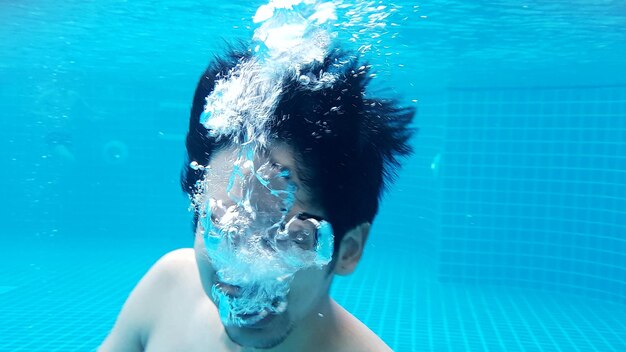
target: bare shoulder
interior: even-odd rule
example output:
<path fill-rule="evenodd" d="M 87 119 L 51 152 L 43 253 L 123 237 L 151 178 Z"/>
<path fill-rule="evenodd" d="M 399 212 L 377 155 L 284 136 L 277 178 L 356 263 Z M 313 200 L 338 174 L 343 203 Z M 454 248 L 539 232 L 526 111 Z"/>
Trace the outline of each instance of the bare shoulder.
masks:
<path fill-rule="evenodd" d="M 155 301 L 166 299 L 171 291 L 178 289 L 182 286 L 189 284 L 189 277 L 195 274 L 197 277 L 197 268 L 195 260 L 194 252 L 192 248 L 183 248 L 169 252 L 158 259 L 140 281 L 131 295 L 135 293 L 143 296 L 141 302 L 145 305 L 146 300 L 156 303 Z"/>
<path fill-rule="evenodd" d="M 161 257 L 148 271 L 134 288 L 127 299 L 120 313 L 112 330 L 98 351 L 115 351 L 119 350 L 132 351 L 141 351 L 153 326 L 158 322 L 163 312 L 155 307 L 162 307 L 167 305 L 167 301 L 172 295 L 174 290 L 179 290 L 190 284 L 191 278 L 197 270 L 193 248 L 183 248 L 168 253 Z"/>
<path fill-rule="evenodd" d="M 392 351 L 390 347 L 363 323 L 338 304 L 334 303 L 334 309 L 339 319 L 341 333 L 341 345 L 337 347 L 340 352 L 383 352 Z"/>
<path fill-rule="evenodd" d="M 183 248 L 174 250 L 162 256 L 153 266 L 148 273 L 154 271 L 156 276 L 162 276 L 162 279 L 175 279 L 180 278 L 181 274 L 188 274 L 195 271 L 197 269 L 196 265 L 195 256 L 193 248 Z"/>

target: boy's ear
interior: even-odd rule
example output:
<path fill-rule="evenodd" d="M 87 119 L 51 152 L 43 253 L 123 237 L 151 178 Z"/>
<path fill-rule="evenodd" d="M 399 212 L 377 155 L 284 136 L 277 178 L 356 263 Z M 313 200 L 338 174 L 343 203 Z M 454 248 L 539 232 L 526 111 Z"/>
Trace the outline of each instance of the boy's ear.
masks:
<path fill-rule="evenodd" d="M 368 237 L 371 226 L 370 222 L 364 222 L 347 232 L 343 238 L 340 244 L 337 261 L 334 270 L 335 273 L 339 275 L 350 275 L 355 269 L 362 256 L 363 250 Z"/>

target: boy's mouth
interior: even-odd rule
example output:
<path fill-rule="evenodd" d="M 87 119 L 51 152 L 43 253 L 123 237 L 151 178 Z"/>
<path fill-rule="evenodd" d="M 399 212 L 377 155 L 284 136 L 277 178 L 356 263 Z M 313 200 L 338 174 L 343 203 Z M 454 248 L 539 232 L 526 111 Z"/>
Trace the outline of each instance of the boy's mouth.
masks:
<path fill-rule="evenodd" d="M 280 298 L 274 298 L 271 303 L 272 307 L 270 308 L 262 308 L 258 311 L 242 313 L 237 313 L 231 312 L 236 318 L 237 323 L 240 327 L 256 329 L 259 329 L 267 325 L 277 316 L 282 314 L 286 311 L 287 305 L 286 297 L 282 297 Z M 215 288 L 224 295 L 235 300 L 242 298 L 243 287 L 225 283 L 218 280 L 215 283 Z"/>
<path fill-rule="evenodd" d="M 240 322 L 242 327 L 251 328 L 261 328 L 267 325 L 276 315 L 269 313 L 266 308 L 261 311 L 254 313 L 248 313 L 239 315 L 236 317 L 240 318 Z"/>

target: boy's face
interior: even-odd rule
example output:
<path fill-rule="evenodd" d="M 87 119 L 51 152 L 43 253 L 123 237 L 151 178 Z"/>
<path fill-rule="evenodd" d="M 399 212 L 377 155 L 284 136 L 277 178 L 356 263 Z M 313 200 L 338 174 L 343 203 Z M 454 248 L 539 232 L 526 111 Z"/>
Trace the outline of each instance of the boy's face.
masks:
<path fill-rule="evenodd" d="M 251 297 L 252 307 L 255 307 L 254 300 L 269 295 L 270 306 L 280 299 L 282 309 L 266 309 L 260 313 L 243 314 L 239 324 L 224 324 L 228 336 L 238 345 L 269 349 L 285 340 L 295 325 L 307 317 L 317 315 L 317 308 L 323 298 L 327 297 L 332 278 L 326 265 L 287 265 L 283 268 L 283 261 L 273 261 L 271 249 L 237 249 L 237 241 L 231 241 L 225 248 L 232 248 L 236 254 L 225 253 L 221 255 L 220 249 L 212 254 L 210 240 L 206 227 L 211 227 L 215 220 L 199 221 L 196 233 L 195 246 L 196 257 L 204 290 L 221 312 L 224 322 L 224 310 L 234 307 L 219 301 L 237 302 L 242 298 Z M 242 189 L 237 189 L 238 185 L 227 187 L 233 173 L 233 155 L 241 154 L 237 148 L 228 148 L 217 152 L 212 158 L 210 165 L 212 175 L 205 186 L 205 192 L 211 195 L 213 205 L 218 198 L 223 210 L 228 206 L 223 199 L 230 201 L 243 195 L 255 200 L 251 202 L 256 214 L 249 217 L 263 224 L 263 217 L 272 218 L 272 209 L 283 209 L 288 202 L 288 213 L 285 218 L 290 218 L 295 214 L 306 213 L 319 218 L 325 218 L 326 214 L 313 200 L 312 196 L 303 185 L 297 172 L 294 155 L 290 147 L 281 144 L 272 146 L 266 152 L 255 156 L 255 163 L 277 165 L 288 171 L 288 183 L 294 185 L 293 194 L 289 201 L 273 201 L 254 197 L 254 187 L 249 183 Z M 302 248 L 308 248 L 306 242 L 299 242 L 295 252 L 306 256 L 310 250 L 301 251 Z M 241 253 L 248 253 L 257 258 L 241 259 Z M 285 294 L 272 295 L 272 287 Z M 270 256 L 259 262 L 258 255 Z M 209 218 L 220 209 L 204 215 Z M 246 216 L 245 209 L 235 215 Z M 251 247 L 244 239 L 242 247 Z M 266 262 L 272 264 L 270 268 L 263 267 Z M 254 290 L 267 290 L 260 295 Z M 269 280 L 280 285 L 265 284 Z M 230 276 L 235 282 L 225 282 Z M 229 265 L 228 258 L 232 258 L 233 266 Z M 256 234 L 260 231 L 256 228 L 252 233 Z M 250 178 L 253 184 L 256 178 Z M 234 204 L 230 209 L 235 209 Z M 241 287 L 236 282 L 241 282 Z"/>

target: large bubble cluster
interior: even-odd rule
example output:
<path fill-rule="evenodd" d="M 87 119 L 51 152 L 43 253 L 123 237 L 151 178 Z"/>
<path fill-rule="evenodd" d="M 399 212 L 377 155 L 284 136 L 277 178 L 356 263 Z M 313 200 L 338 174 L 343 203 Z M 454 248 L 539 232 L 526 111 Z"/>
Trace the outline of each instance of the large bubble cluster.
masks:
<path fill-rule="evenodd" d="M 378 28 L 386 17 L 372 14 L 382 9 L 365 2 L 358 2 L 351 7 L 340 1 L 290 0 L 272 0 L 257 10 L 253 21 L 258 24 L 253 37 L 252 57 L 241 61 L 229 72 L 218 79 L 212 91 L 206 98 L 206 104 L 200 120 L 212 138 L 229 140 L 226 159 L 208 166 L 192 162 L 191 168 L 204 171 L 204 177 L 200 182 L 193 204 L 200 216 L 207 256 L 216 273 L 216 283 L 212 289 L 213 298 L 218 302 L 221 319 L 225 325 L 249 326 L 255 324 L 269 314 L 282 314 L 287 308 L 287 297 L 290 285 L 296 272 L 310 268 L 321 268 L 331 261 L 333 250 L 333 233 L 331 225 L 321 218 L 311 214 L 294 212 L 293 208 L 297 189 L 290 177 L 290 170 L 268 158 L 271 142 L 268 126 L 282 92 L 281 82 L 289 76 L 310 90 L 321 89 L 333 85 L 337 77 L 331 72 L 301 74 L 301 68 L 316 61 L 322 62 L 332 48 L 340 29 L 349 27 Z M 342 23 L 338 23 L 338 8 L 349 18 Z M 369 17 L 360 22 L 355 14 L 359 9 Z"/>

